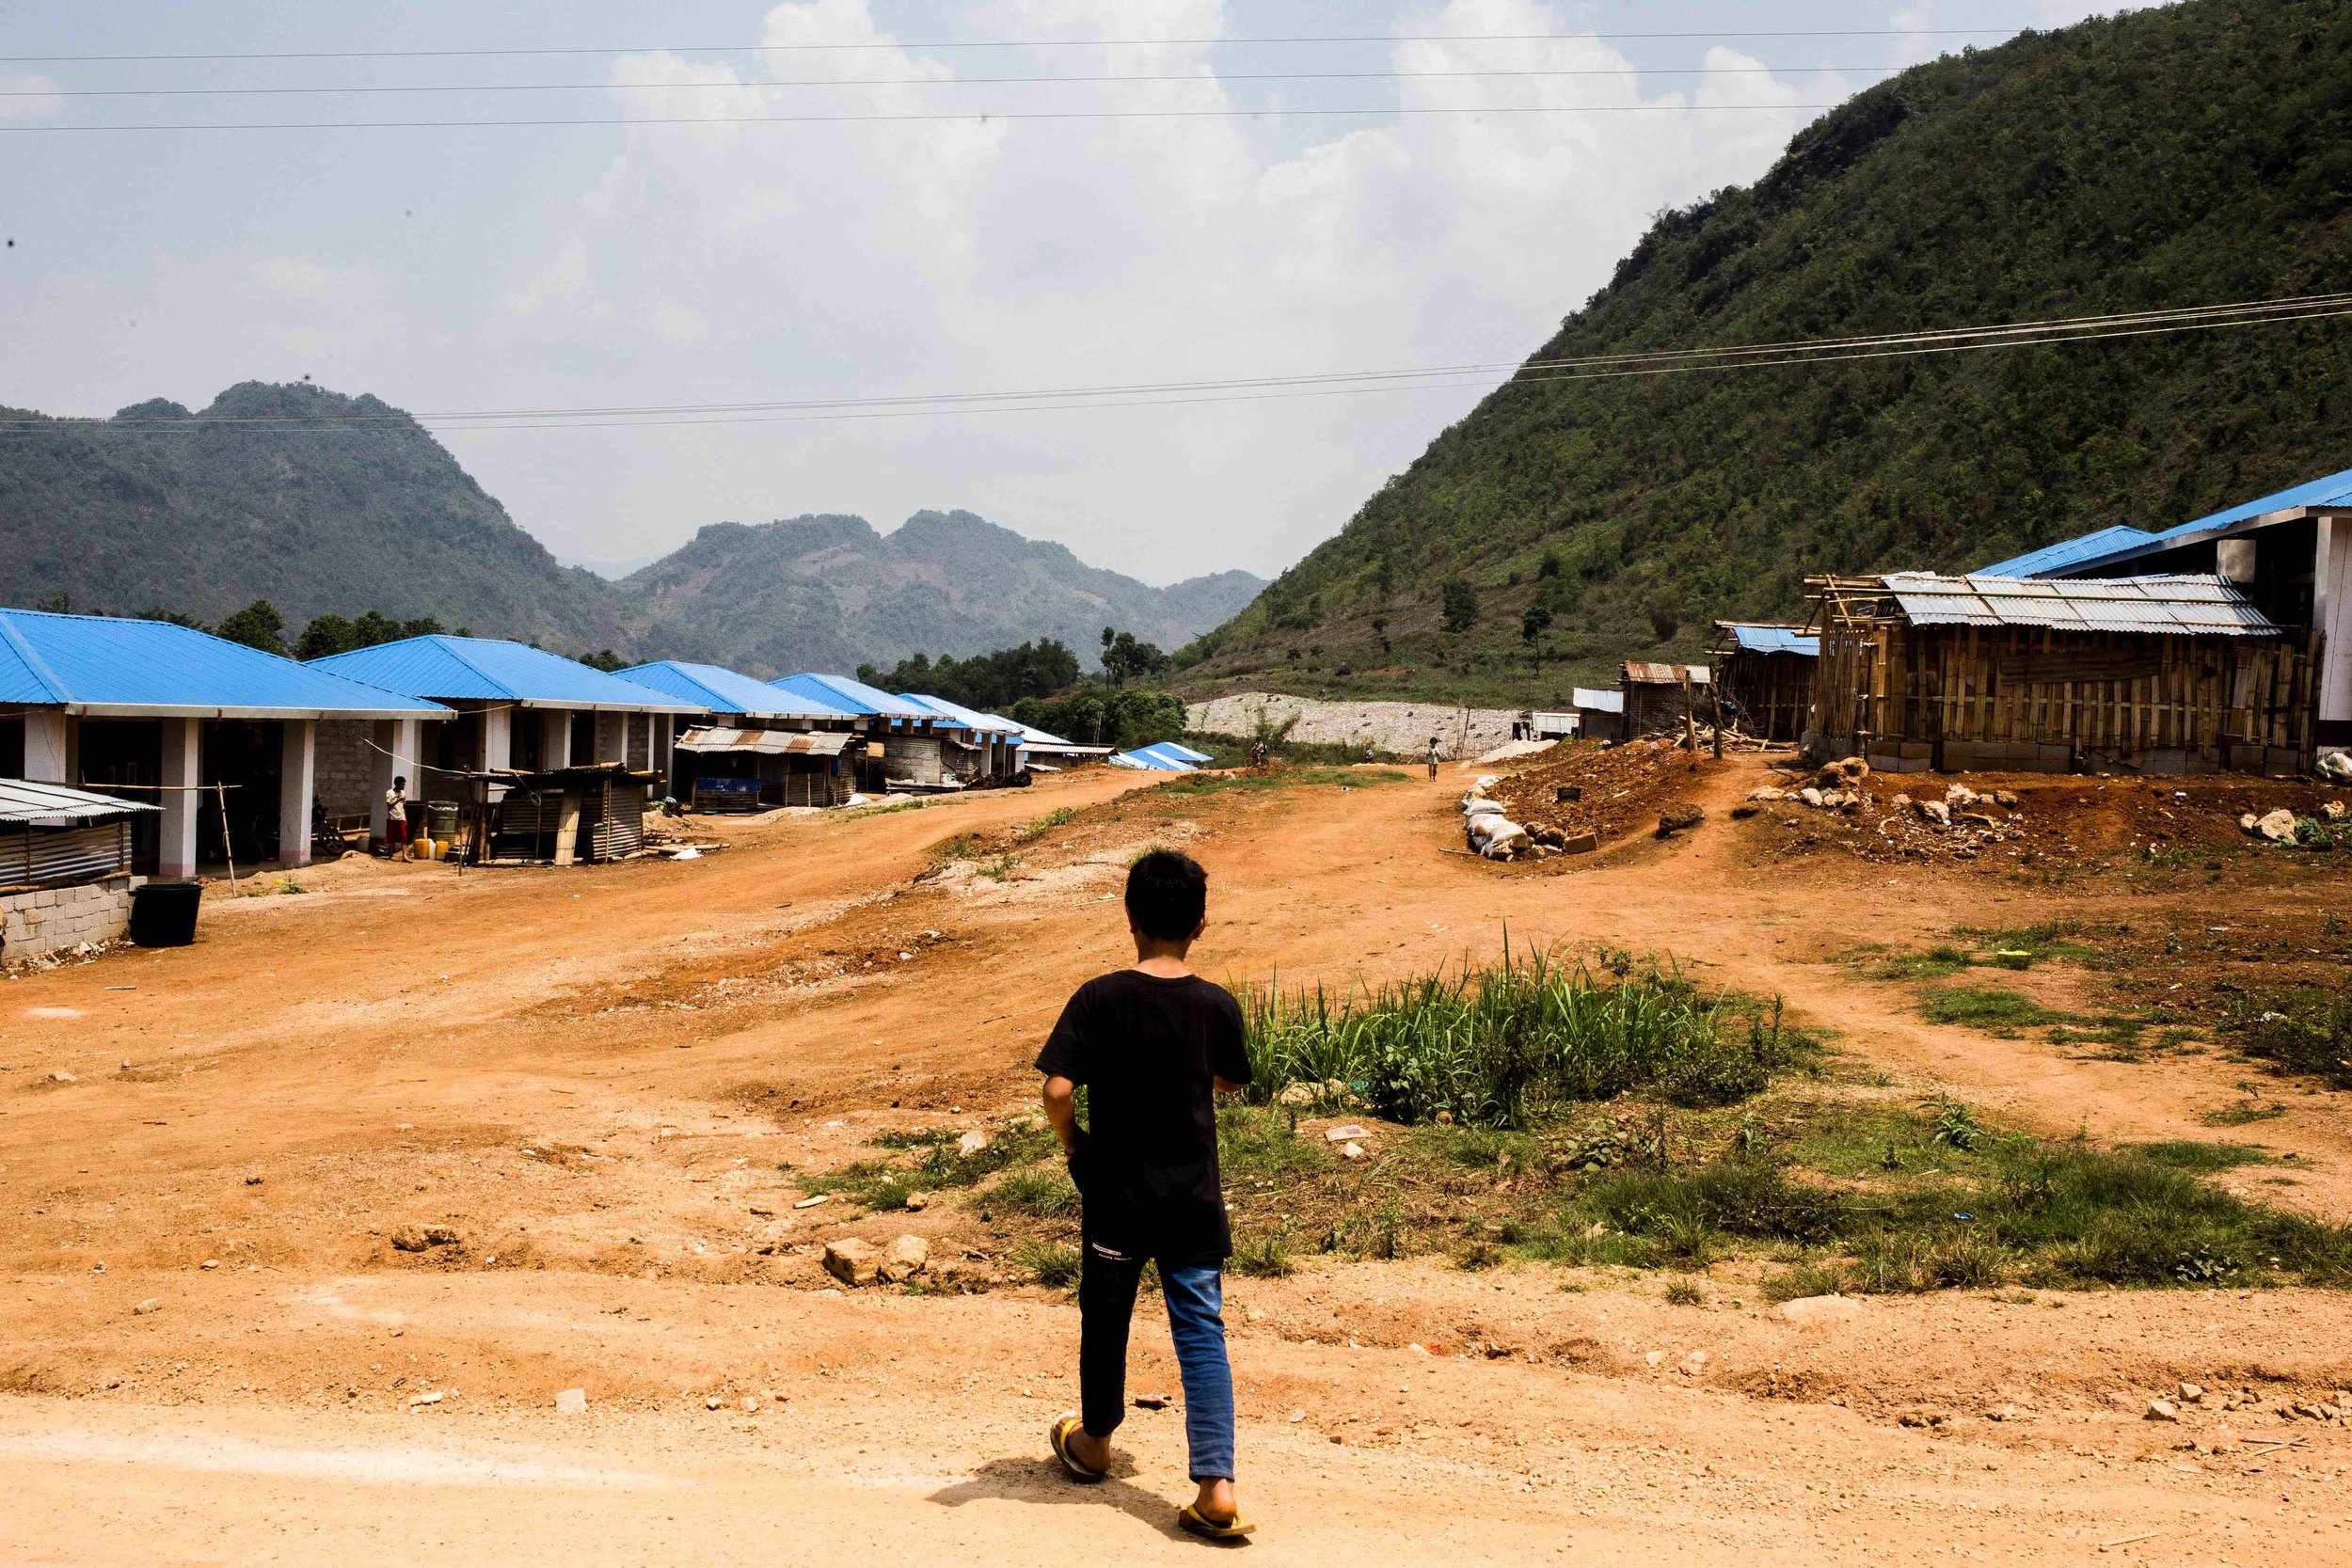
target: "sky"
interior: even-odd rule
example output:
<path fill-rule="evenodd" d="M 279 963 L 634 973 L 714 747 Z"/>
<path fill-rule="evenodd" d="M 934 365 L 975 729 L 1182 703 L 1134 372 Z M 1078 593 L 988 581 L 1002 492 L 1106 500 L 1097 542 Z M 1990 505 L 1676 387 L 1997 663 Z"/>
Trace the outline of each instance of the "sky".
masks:
<path fill-rule="evenodd" d="M 1657 214 L 1762 174 L 1796 129 L 1902 65 L 2106 9 L 2068 0 L 795 0 L 783 4 L 412 0 L 360 8 L 290 3 L 0 0 L 0 405 L 95 416 L 158 395 L 199 408 L 233 382 L 311 380 L 417 412 L 514 518 L 564 559 L 615 563 L 660 555 L 709 522 L 853 512 L 886 531 L 914 510 L 963 508 L 1153 583 L 1234 567 L 1272 576 L 1327 537 L 1595 292 Z M 1235 388 L 1236 381 L 1470 366 L 1398 388 Z M 265 58 L 61 59 L 68 55 L 262 55 Z"/>

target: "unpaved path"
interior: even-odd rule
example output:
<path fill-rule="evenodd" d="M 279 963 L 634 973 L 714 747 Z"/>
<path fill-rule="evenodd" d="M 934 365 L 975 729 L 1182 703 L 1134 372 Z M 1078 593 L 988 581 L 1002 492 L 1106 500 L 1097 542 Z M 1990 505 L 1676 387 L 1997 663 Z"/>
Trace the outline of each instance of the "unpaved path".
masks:
<path fill-rule="evenodd" d="M 1921 1023 L 1900 995 L 1826 961 L 1850 946 L 2159 900 L 2039 892 L 1946 868 L 1774 864 L 1722 812 L 1748 781 L 1715 781 L 1710 823 L 1686 841 L 1629 841 L 1588 861 L 1502 869 L 1451 853 L 1459 775 L 1439 782 L 1170 799 L 1107 773 L 879 816 L 803 816 L 723 830 L 735 847 L 694 863 L 483 874 L 352 862 L 301 878 L 319 891 L 209 907 L 198 947 L 125 955 L 0 986 L 0 1559 L 34 1561 L 566 1561 L 1064 1560 L 1073 1548 L 1149 1560 L 1195 1547 L 1168 1529 L 1182 1481 L 1177 1418 L 1137 1415 L 1133 1476 L 1093 1492 L 1066 1487 L 1039 1460 L 1044 1419 L 1073 1401 L 1074 1313 L 1046 1291 L 926 1298 L 829 1294 L 751 1242 L 837 1234 L 827 1210 L 791 1211 L 788 1173 L 853 1159 L 881 1127 L 967 1123 L 1033 1094 L 1025 1061 L 1071 984 L 1123 958 L 1115 892 L 1127 857 L 1147 842 L 1184 842 L 1212 868 L 1216 921 L 1200 958 L 1211 974 L 1343 984 L 1535 940 L 1669 952 L 1727 984 L 1775 992 L 1909 1086 L 1954 1088 L 2047 1128 L 2115 1138 L 2211 1134 L 2195 1120 L 2246 1070 L 2203 1056 L 2108 1064 Z M 1292 1280 L 1232 1282 L 1248 1490 L 1265 1560 L 2080 1560 L 2104 1544 L 2156 1560 L 2344 1561 L 2344 1433 L 2194 1411 L 2186 1428 L 2138 1420 L 2147 1397 L 2184 1377 L 2276 1394 L 2352 1384 L 2346 1303 L 2324 1292 L 1936 1297 L 1870 1303 L 1863 1321 L 1801 1329 L 1747 1304 L 1670 1308 L 1635 1279 L 1564 1293 L 1550 1270 L 1319 1263 Z M 2340 1097 L 2312 1095 L 2249 1133 L 2310 1158 L 2294 1200 L 2352 1212 Z M 1100 807 L 1039 835 L 1004 877 L 923 874 L 943 839 L 1011 831 L 1057 806 Z M 466 1233 L 463 1260 L 421 1260 L 384 1244 L 391 1228 L 427 1223 Z M 1159 1338 L 1145 1331 L 1133 1386 L 1173 1382 Z M 555 1389 L 588 1387 L 589 1416 L 556 1418 Z M 2307 1444 L 2264 1454 L 2244 1446 L 2273 1430 Z"/>

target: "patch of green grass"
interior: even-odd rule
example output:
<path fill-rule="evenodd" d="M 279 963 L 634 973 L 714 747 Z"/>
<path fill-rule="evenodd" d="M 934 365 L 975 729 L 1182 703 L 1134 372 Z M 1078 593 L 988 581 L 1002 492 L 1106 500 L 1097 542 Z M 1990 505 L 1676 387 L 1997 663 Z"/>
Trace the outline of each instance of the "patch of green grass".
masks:
<path fill-rule="evenodd" d="M 2023 952 L 2034 962 L 2059 959 L 2084 964 L 2103 963 L 2105 957 L 2101 950 L 2074 940 L 2084 929 L 2075 922 L 2055 921 L 2018 927 L 1999 928 L 1958 927 L 1954 934 L 1973 942 L 1987 952 L 2003 951 Z"/>
<path fill-rule="evenodd" d="M 901 812 L 924 809 L 940 802 L 931 799 L 909 798 L 883 804 L 863 806 L 850 809 L 846 814 L 850 818 L 861 818 Z"/>
<path fill-rule="evenodd" d="M 1059 807 L 1023 826 L 1019 832 L 1025 840 L 1036 839 L 1055 828 L 1063 826 L 1075 819 L 1077 813 L 1073 807 Z"/>
<path fill-rule="evenodd" d="M 989 1199 L 1038 1219 L 1073 1218 L 1080 1211 L 1080 1196 L 1075 1186 L 1062 1170 L 1041 1166 L 1013 1171 L 989 1190 Z"/>
<path fill-rule="evenodd" d="M 1232 1272 L 1253 1277 L 1285 1277 L 1295 1272 L 1287 1230 L 1279 1229 L 1237 1237 L 1227 1267 Z"/>
<path fill-rule="evenodd" d="M 2282 1075 L 2312 1077 L 2334 1088 L 2352 1088 L 2352 993 L 2305 989 L 2267 996 L 2243 1008 L 2228 1024 L 2228 1037 L 2233 1045 Z"/>
<path fill-rule="evenodd" d="M 1219 1169 L 1229 1186 L 1284 1181 L 1323 1166 L 1327 1162 L 1311 1142 L 1297 1135 L 1295 1112 L 1278 1105 L 1237 1103 L 1221 1105 L 1217 1117 Z"/>
<path fill-rule="evenodd" d="M 1075 1289 L 1081 1274 L 1082 1259 L 1077 1247 L 1067 1243 L 1031 1241 L 1016 1245 L 1008 1256 L 1008 1261 L 1027 1275 L 1033 1282 L 1051 1288 Z"/>
<path fill-rule="evenodd" d="M 1973 960 L 1966 951 L 1949 944 L 1940 944 L 1923 952 L 1882 951 L 1885 954 L 1871 962 L 1862 971 L 1867 978 L 1884 981 L 1918 980 L 1943 978 L 1969 967 Z"/>
<path fill-rule="evenodd" d="M 2171 1168 L 2203 1175 L 2249 1165 L 2277 1164 L 2276 1158 L 2258 1147 L 2233 1143 L 2187 1140 L 2169 1140 L 2124 1146 L 2122 1150 Z"/>
<path fill-rule="evenodd" d="M 1497 963 L 1426 974 L 1348 993 L 1246 987 L 1243 999 L 1255 1096 L 1271 1097 L 1295 1082 L 1357 1084 L 1375 1116 L 1408 1124 L 1444 1117 L 1460 1125 L 1525 1129 L 1567 1105 L 1649 1087 L 1678 1105 L 1732 1104 L 1763 1090 L 1774 1071 L 1796 1064 L 1819 1049 L 1809 1037 L 1786 1026 L 1777 1006 L 1740 1006 L 1706 995 L 1673 970 L 1628 965 L 1622 974 L 1507 951 Z"/>
<path fill-rule="evenodd" d="M 1919 1000 L 1919 1011 L 1930 1022 L 1975 1028 L 2000 1037 L 2015 1037 L 2026 1028 L 2073 1022 L 2072 1015 L 2051 1009 L 2016 991 L 1979 986 L 1958 986 L 1928 990 Z"/>
<path fill-rule="evenodd" d="M 1708 1297 L 1701 1286 L 1689 1277 L 1678 1277 L 1668 1281 L 1664 1291 L 1664 1298 L 1671 1305 L 1688 1307 L 1703 1306 Z"/>
<path fill-rule="evenodd" d="M 2200 1118 L 2205 1125 L 2219 1127 L 2242 1126 L 2276 1118 L 2286 1115 L 2284 1104 L 2249 1100 L 2203 1114 Z"/>
<path fill-rule="evenodd" d="M 980 864 L 977 870 L 977 875 L 985 879 L 996 881 L 1006 880 L 1012 877 L 1023 863 L 1017 855 L 1007 852 Z"/>
<path fill-rule="evenodd" d="M 978 835 L 967 832 L 954 835 L 933 846 L 933 854 L 943 860 L 965 860 L 977 858 L 985 851 L 985 843 Z"/>

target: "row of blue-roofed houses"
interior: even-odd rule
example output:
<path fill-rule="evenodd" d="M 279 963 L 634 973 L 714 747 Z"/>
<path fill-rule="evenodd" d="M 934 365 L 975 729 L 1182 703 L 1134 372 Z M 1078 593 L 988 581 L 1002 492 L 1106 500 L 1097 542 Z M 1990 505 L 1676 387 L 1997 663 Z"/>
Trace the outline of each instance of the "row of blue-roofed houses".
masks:
<path fill-rule="evenodd" d="M 611 673 L 517 641 L 436 635 L 389 642 L 302 663 L 166 622 L 0 609 L 0 963 L 122 931 L 135 880 L 193 879 L 200 868 L 299 867 L 319 845 L 391 839 L 389 797 L 399 780 L 408 837 L 438 847 L 459 844 L 470 859 L 569 862 L 619 858 L 640 847 L 644 812 L 665 796 L 707 811 L 838 805 L 890 790 L 947 790 L 1014 782 L 1029 772 L 1099 761 L 1108 751 L 920 693 L 889 693 L 845 676 L 804 673 L 768 682 L 716 666 L 662 660 Z"/>
<path fill-rule="evenodd" d="M 2234 770 L 2281 777 L 2318 771 L 2352 783 L 2352 470 L 2344 470 L 2191 519 L 2150 528 L 2116 523 L 1958 576 L 1908 571 L 1809 578 L 1814 613 L 1802 626 L 1717 623 L 1717 689 L 1745 732 L 1799 744 L 1819 760 L 1859 754 L 1883 771 L 2007 769 L 2163 774 Z"/>

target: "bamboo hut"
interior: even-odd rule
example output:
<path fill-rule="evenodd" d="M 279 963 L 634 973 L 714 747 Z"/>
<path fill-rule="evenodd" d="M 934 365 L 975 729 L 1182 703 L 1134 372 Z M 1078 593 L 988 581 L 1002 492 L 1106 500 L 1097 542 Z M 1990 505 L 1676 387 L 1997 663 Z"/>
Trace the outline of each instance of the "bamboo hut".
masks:
<path fill-rule="evenodd" d="M 1719 688 L 1727 708 L 1736 704 L 1740 728 L 1747 734 L 1771 741 L 1796 742 L 1807 725 L 1820 639 L 1795 626 L 1719 622 L 1709 654 L 1716 658 Z"/>
<path fill-rule="evenodd" d="M 2313 761 L 2314 667 L 2309 633 L 2283 629 L 2267 619 L 2234 584 L 2217 575 L 2041 580 L 1903 572 L 1878 577 L 1809 578 L 1821 635 L 1811 724 L 1803 738 L 1810 756 L 1862 755 L 1880 771 L 1993 769 L 2171 773 L 2238 769 L 2288 777 Z"/>

